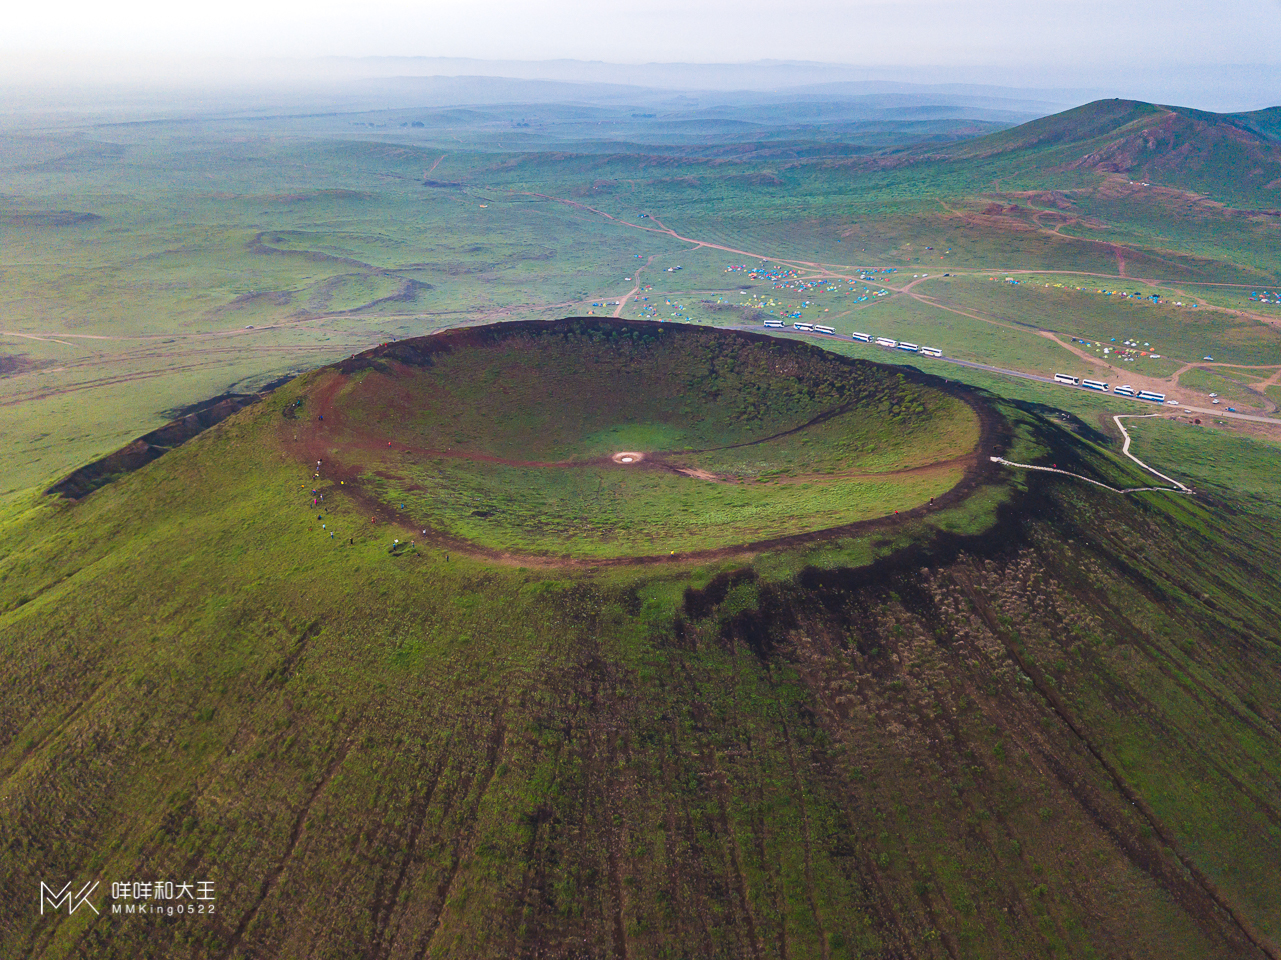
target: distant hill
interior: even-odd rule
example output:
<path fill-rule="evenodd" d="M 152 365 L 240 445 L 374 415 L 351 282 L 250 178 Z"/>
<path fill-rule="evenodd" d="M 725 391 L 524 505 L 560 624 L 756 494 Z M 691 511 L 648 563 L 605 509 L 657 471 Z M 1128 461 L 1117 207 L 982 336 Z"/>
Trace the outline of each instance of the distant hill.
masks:
<path fill-rule="evenodd" d="M 1034 155 L 1043 169 L 1068 171 L 1079 170 L 1125 174 L 1129 177 L 1264 205 L 1281 203 L 1281 106 L 1248 113 L 1224 114 L 1124 100 L 1103 100 L 1040 119 L 951 148 L 947 155 L 956 158 L 992 158 L 1017 152 Z"/>
<path fill-rule="evenodd" d="M 1066 111 L 1041 118 L 969 143 L 951 152 L 957 156 L 983 157 L 1024 150 L 1061 146 L 1085 145 L 1114 136 L 1131 128 L 1139 128 L 1164 115 L 1162 108 L 1142 102 L 1119 100 L 1105 100 L 1091 103 Z"/>

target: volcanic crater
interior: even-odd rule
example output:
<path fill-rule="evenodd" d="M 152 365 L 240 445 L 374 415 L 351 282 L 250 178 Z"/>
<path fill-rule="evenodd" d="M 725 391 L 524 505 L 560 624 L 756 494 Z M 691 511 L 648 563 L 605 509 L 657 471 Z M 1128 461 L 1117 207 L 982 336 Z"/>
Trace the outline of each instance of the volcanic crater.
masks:
<path fill-rule="evenodd" d="M 306 462 L 323 461 L 323 478 L 358 500 L 374 521 L 391 522 L 458 550 L 520 558 L 612 562 L 717 553 L 853 532 L 857 527 L 955 501 L 979 467 L 994 415 L 976 398 L 914 371 L 844 358 L 809 344 L 733 330 L 599 318 L 571 318 L 471 327 L 387 344 L 318 371 L 306 386 L 300 416 L 281 426 L 283 443 Z"/>

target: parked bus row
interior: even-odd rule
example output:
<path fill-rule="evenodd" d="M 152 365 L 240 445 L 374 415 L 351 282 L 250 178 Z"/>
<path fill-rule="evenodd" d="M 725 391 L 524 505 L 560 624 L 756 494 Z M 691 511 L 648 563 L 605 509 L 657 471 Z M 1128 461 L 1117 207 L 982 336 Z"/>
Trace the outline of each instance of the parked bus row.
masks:
<path fill-rule="evenodd" d="M 915 343 L 863 333 L 855 331 L 851 335 L 852 340 L 930 357 L 942 358 L 942 350 L 935 348 L 921 346 Z M 1112 387 L 1112 394 L 1162 404 L 1178 405 L 1178 400 L 1167 400 L 1164 393 L 1143 389 L 1136 390 L 1129 384 Z M 1061 384 L 1080 387 L 1107 394 L 1110 385 L 1104 381 L 1056 373 L 1053 380 Z M 816 333 L 837 337 L 834 327 L 798 321 L 791 324 L 792 329 L 799 332 Z M 764 328 L 783 329 L 788 326 L 783 319 L 770 318 L 763 321 Z"/>
<path fill-rule="evenodd" d="M 921 346 L 917 344 L 858 332 L 851 334 L 851 340 L 867 343 L 873 343 L 881 347 L 897 349 L 926 356 L 938 358 L 943 356 L 941 349 Z M 799 332 L 811 332 L 834 336 L 839 336 L 833 327 L 799 321 L 791 324 L 791 328 Z M 763 321 L 764 327 L 772 329 L 784 329 L 787 325 L 783 320 L 770 318 Z"/>
<path fill-rule="evenodd" d="M 1178 404 L 1177 400 L 1166 400 L 1166 395 L 1155 391 L 1134 388 L 1129 384 L 1112 387 L 1112 392 L 1117 395 L 1158 403 Z M 1078 386 L 1104 393 L 1109 391 L 1109 383 L 1097 380 L 1080 378 L 1072 375 L 1062 374 L 1055 374 L 1054 378 L 1055 382 L 1072 386 Z"/>

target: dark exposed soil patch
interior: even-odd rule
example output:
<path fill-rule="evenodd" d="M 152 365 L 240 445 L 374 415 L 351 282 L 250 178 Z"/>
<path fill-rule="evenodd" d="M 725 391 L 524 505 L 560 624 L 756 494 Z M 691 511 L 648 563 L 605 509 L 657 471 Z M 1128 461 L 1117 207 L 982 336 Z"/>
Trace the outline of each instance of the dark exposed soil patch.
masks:
<path fill-rule="evenodd" d="M 11 214 L 3 218 L 2 222 L 15 226 L 38 227 L 53 227 L 83 225 L 104 221 L 103 217 L 93 213 L 69 211 L 37 211 L 33 212 Z"/>
<path fill-rule="evenodd" d="M 57 495 L 70 500 L 77 500 L 127 474 L 137 470 L 246 407 L 259 401 L 278 385 L 291 379 L 287 377 L 274 382 L 258 394 L 225 394 L 165 413 L 178 415 L 164 426 L 146 434 L 99 460 L 80 468 L 46 490 L 46 494 Z"/>
<path fill-rule="evenodd" d="M 277 306 L 286 306 L 292 302 L 293 294 L 288 291 L 267 291 L 263 292 L 249 292 L 237 296 L 229 303 L 214 312 L 219 312 L 258 305 Z"/>
<path fill-rule="evenodd" d="M 272 194 L 265 197 L 266 201 L 288 203 L 307 202 L 319 200 L 332 200 L 363 201 L 373 199 L 374 195 L 367 192 L 344 189 L 328 189 L 299 193 Z"/>
<path fill-rule="evenodd" d="M 766 186 L 771 187 L 784 185 L 785 181 L 776 175 L 768 172 L 761 172 L 753 174 L 733 175 L 724 178 L 728 183 L 732 183 L 750 186 Z"/>
<path fill-rule="evenodd" d="M 765 311 L 754 307 L 728 303 L 722 303 L 704 300 L 699 304 L 702 308 L 714 313 L 736 313 L 743 322 L 756 326 L 771 316 Z"/>
<path fill-rule="evenodd" d="M 172 421 L 178 421 L 194 415 L 222 408 L 226 404 L 241 401 L 241 407 L 249 405 L 293 379 L 292 374 L 279 377 L 269 382 L 256 391 L 243 393 L 230 391 L 195 403 L 162 411 L 161 415 Z M 158 429 L 157 434 L 169 428 L 172 424 Z"/>
<path fill-rule="evenodd" d="M 33 371 L 51 365 L 53 361 L 43 360 L 34 360 L 24 354 L 0 354 L 0 377 L 14 376 Z"/>
<path fill-rule="evenodd" d="M 337 316 L 355 315 L 388 304 L 408 303 L 417 299 L 419 293 L 436 289 L 431 283 L 420 281 L 410 278 L 396 278 L 402 280 L 401 284 L 395 293 L 374 300 L 352 309 L 330 314 Z"/>
<path fill-rule="evenodd" d="M 283 256 L 300 258 L 313 263 L 334 264 L 357 267 L 368 270 L 377 270 L 372 265 L 347 257 L 341 257 L 311 250 L 294 250 L 275 246 L 274 244 L 282 242 L 287 231 L 276 233 L 266 231 L 256 234 L 247 244 L 247 249 L 254 254 L 274 256 Z"/>

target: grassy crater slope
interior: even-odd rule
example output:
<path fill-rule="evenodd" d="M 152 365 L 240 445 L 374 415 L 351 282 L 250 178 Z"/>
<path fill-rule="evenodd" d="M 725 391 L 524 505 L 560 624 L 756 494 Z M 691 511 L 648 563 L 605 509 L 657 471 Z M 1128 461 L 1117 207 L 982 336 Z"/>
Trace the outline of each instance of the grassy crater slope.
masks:
<path fill-rule="evenodd" d="M 900 371 L 835 356 L 813 346 L 749 334 L 684 325 L 598 319 L 569 319 L 555 322 L 506 323 L 388 344 L 320 372 L 308 381 L 279 430 L 283 445 L 308 463 L 321 460 L 320 481 L 360 490 L 382 516 L 484 549 L 603 558 L 708 550 L 821 531 L 916 508 L 952 490 L 975 465 L 981 415 L 967 400 Z"/>
<path fill-rule="evenodd" d="M 392 536 L 341 488 L 314 510 L 306 498 L 313 476 L 279 437 L 282 404 L 309 387 L 305 380 L 236 415 L 162 458 L 74 503 L 33 495 L 0 513 L 0 851 L 0 954 L 35 958 L 666 957 L 836 958 L 1267 957 L 1281 938 L 1281 702 L 1279 532 L 1275 517 L 1164 493 L 1120 496 L 1064 477 L 1012 475 L 992 465 L 965 503 L 844 540 L 720 563 L 523 570 L 431 549 L 389 553 Z M 1004 404 L 1010 458 L 1051 462 L 1116 482 L 1128 475 L 1083 424 L 1057 425 Z M 212 916 L 158 919 L 111 914 L 103 897 L 113 881 L 213 881 L 218 909 Z M 100 911 L 39 915 L 35 891 L 46 880 L 103 883 Z"/>

